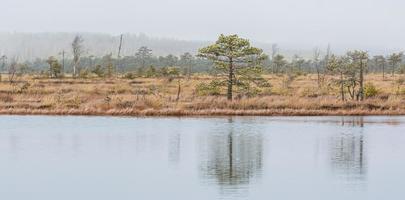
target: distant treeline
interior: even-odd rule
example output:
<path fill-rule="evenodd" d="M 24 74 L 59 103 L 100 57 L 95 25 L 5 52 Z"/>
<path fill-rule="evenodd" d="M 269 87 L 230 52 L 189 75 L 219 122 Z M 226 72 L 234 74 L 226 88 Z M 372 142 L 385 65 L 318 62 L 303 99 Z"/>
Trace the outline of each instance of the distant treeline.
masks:
<path fill-rule="evenodd" d="M 71 44 L 74 38 L 78 34 L 74 33 L 4 33 L 0 32 L 0 55 L 7 55 L 9 58 L 16 57 L 21 61 L 28 60 L 32 61 L 38 58 L 45 58 L 57 55 L 64 50 L 67 57 L 72 57 Z M 160 56 L 164 56 L 169 54 L 178 55 L 178 56 L 185 52 L 190 52 L 195 54 L 199 48 L 209 43 L 207 42 L 178 40 L 176 39 L 150 37 L 144 34 L 131 34 L 123 34 L 123 42 L 121 55 L 132 55 L 142 46 L 147 46 L 154 50 L 154 54 Z M 83 55 L 101 57 L 106 54 L 111 53 L 116 56 L 120 39 L 120 35 L 113 35 L 98 33 L 81 33 L 79 34 L 83 39 Z"/>
<path fill-rule="evenodd" d="M 73 74 L 75 76 L 81 73 L 86 74 L 109 75 L 120 73 L 124 74 L 129 72 L 141 76 L 155 72 L 165 68 L 176 68 L 179 74 L 206 73 L 217 74 L 215 63 L 209 59 L 195 55 L 198 51 L 198 47 L 188 52 L 185 51 L 177 55 L 173 54 L 161 55 L 161 49 L 155 49 L 148 46 L 142 46 L 136 49 L 132 43 L 137 42 L 141 43 L 148 42 L 155 45 L 154 41 L 159 44 L 183 44 L 184 47 L 190 44 L 186 42 L 167 40 L 161 40 L 151 39 L 143 35 L 122 35 L 119 38 L 106 35 L 89 36 L 89 42 L 81 35 L 76 35 L 73 42 L 65 42 L 66 39 L 71 37 L 71 34 L 59 35 L 61 34 L 37 35 L 31 35 L 30 39 L 26 39 L 30 35 L 22 34 L 3 34 L 1 38 L 13 38 L 16 40 L 25 39 L 21 46 L 23 50 L 28 44 L 33 52 L 33 41 L 41 41 L 49 38 L 59 46 L 62 41 L 66 46 L 63 50 L 57 53 L 46 56 L 47 58 L 28 59 L 4 53 L 0 54 L 0 72 L 5 73 L 13 74 L 36 73 L 47 74 L 52 77 L 58 77 L 66 73 Z M 323 74 L 330 73 L 328 66 L 330 63 L 330 58 L 334 56 L 329 47 L 321 54 L 321 49 L 314 49 L 313 54 L 310 58 L 298 55 L 290 56 L 286 55 L 280 51 L 277 45 L 272 45 L 271 50 L 266 52 L 272 52 L 265 59 L 261 60 L 260 66 L 263 70 L 262 73 L 283 74 L 299 74 L 312 73 Z M 392 73 L 405 73 L 404 56 L 401 52 L 388 55 L 383 55 L 367 56 L 365 73 L 375 72 Z M 6 48 L 11 41 L 0 41 L 0 50 Z M 111 44 L 107 45 L 102 42 L 97 45 L 97 38 L 101 41 L 111 38 Z M 37 45 L 39 50 L 48 48 L 53 51 L 56 50 L 51 46 L 45 46 Z M 123 49 L 135 49 L 131 55 Z M 115 53 L 100 54 L 104 56 L 98 56 L 101 52 L 113 52 Z M 179 50 L 180 48 L 173 45 L 173 48 Z M 90 53 L 89 49 L 97 49 Z"/>
<path fill-rule="evenodd" d="M 108 54 L 102 57 L 88 56 L 81 57 L 78 66 L 78 71 L 85 70 L 91 71 L 100 67 L 106 69 L 108 65 L 112 65 L 113 70 L 118 73 L 124 73 L 131 72 L 141 74 L 152 68 L 159 69 L 166 67 L 178 67 L 183 74 L 189 73 L 214 73 L 215 68 L 213 62 L 203 58 L 198 57 L 189 53 L 185 53 L 179 56 L 170 54 L 166 56 L 158 56 L 154 55 L 152 50 L 147 47 L 141 47 L 135 55 L 131 56 L 125 56 L 121 58 Z M 283 74 L 284 73 L 297 73 L 301 74 L 308 73 L 321 73 L 327 70 L 327 64 L 329 59 L 332 54 L 321 56 L 315 52 L 313 59 L 305 59 L 295 54 L 292 59 L 288 59 L 284 56 L 276 52 L 264 60 L 262 65 L 265 73 Z M 400 53 L 388 55 L 389 56 L 378 55 L 371 57 L 367 63 L 366 73 L 405 73 L 405 61 L 404 56 Z M 13 62 L 17 62 L 16 71 L 21 71 L 21 73 L 47 73 L 50 69 L 49 58 L 45 59 L 38 58 L 32 61 L 18 62 L 4 55 L 0 59 L 0 70 L 4 73 L 8 73 L 9 69 Z M 51 57 L 57 61 L 61 66 L 62 73 L 72 73 L 74 63 L 73 58 L 65 58 L 61 55 Z"/>
<path fill-rule="evenodd" d="M 172 55 L 162 56 L 157 56 L 151 55 L 150 57 L 126 56 L 119 59 L 109 54 L 102 57 L 98 57 L 88 56 L 80 58 L 80 63 L 78 67 L 78 71 L 85 70 L 91 71 L 100 66 L 105 69 L 110 64 L 112 64 L 114 69 L 119 73 L 134 72 L 138 72 L 145 71 L 152 67 L 158 69 L 165 67 L 177 67 L 187 69 L 191 67 L 193 72 L 209 72 L 212 68 L 212 62 L 205 59 L 199 58 L 188 53 L 183 54 L 185 55 L 177 56 Z M 39 58 L 32 61 L 19 62 L 19 65 L 23 65 L 27 73 L 36 73 L 47 72 L 50 68 L 49 63 L 49 59 L 39 59 Z M 55 56 L 54 59 L 57 59 L 63 69 L 64 73 L 73 73 L 73 58 L 67 58 L 63 59 L 62 56 Z M 3 68 L 0 60 L 0 66 L 3 72 L 7 72 L 8 69 L 11 62 L 5 63 Z"/>

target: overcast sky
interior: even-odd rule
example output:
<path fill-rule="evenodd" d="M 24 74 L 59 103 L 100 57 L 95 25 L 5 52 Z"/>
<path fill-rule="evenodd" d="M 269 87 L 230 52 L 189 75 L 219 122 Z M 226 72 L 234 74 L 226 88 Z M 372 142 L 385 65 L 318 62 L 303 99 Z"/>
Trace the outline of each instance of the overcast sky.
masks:
<path fill-rule="evenodd" d="M 102 32 L 116 34 L 124 32 L 143 33 L 154 36 L 191 40 L 215 40 L 219 33 L 235 33 L 253 40 L 258 41 L 299 46 L 315 46 L 329 43 L 333 46 L 363 48 L 400 48 L 405 47 L 405 1 L 399 0 L 1 0 L 0 19 L 0 32 Z"/>

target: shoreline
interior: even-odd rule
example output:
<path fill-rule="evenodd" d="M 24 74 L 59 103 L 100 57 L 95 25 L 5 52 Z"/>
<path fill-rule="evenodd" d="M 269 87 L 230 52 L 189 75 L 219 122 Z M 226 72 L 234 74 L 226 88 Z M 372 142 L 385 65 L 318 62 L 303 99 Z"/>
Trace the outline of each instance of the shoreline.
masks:
<path fill-rule="evenodd" d="M 274 109 L 252 110 L 236 110 L 226 109 L 204 110 L 189 110 L 167 109 L 153 110 L 155 109 L 137 110 L 128 109 L 116 110 L 117 109 L 102 111 L 104 110 L 77 109 L 55 110 L 44 110 L 22 109 L 0 109 L 0 115 L 27 115 L 72 116 L 107 116 L 138 117 L 171 117 L 169 116 L 178 117 L 207 117 L 211 116 L 215 117 L 228 116 L 302 116 L 405 116 L 405 110 L 320 110 Z"/>
<path fill-rule="evenodd" d="M 114 79 L 110 80 L 94 79 L 70 79 L 62 81 L 53 79 L 36 79 L 31 76 L 20 77 L 24 82 L 14 85 L 0 81 L 0 115 L 50 115 L 67 116 L 71 115 L 82 116 L 152 116 L 195 117 L 226 116 L 374 116 L 394 116 L 405 115 L 405 88 L 403 86 L 404 94 L 398 92 L 398 87 L 392 86 L 394 79 L 387 81 L 382 81 L 379 76 L 371 74 L 366 78 L 376 85 L 377 93 L 373 96 L 368 97 L 363 101 L 357 101 L 353 99 L 340 100 L 335 88 L 318 88 L 315 75 L 303 75 L 296 78 L 289 87 L 283 86 L 284 77 L 270 75 L 266 77 L 273 86 L 269 91 L 265 90 L 253 96 L 236 96 L 233 101 L 228 101 L 224 95 L 225 91 L 219 91 L 219 94 L 211 94 L 199 93 L 198 85 L 214 79 L 214 77 L 207 76 L 184 80 L 179 91 L 178 82 L 160 78 Z M 208 80 L 200 80 L 204 77 Z"/>

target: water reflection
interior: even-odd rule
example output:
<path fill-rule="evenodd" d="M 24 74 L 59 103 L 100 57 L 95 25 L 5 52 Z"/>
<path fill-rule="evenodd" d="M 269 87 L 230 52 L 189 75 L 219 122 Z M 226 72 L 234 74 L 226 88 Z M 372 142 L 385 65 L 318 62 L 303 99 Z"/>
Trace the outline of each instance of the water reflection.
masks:
<path fill-rule="evenodd" d="M 169 135 L 168 156 L 168 160 L 170 165 L 175 166 L 179 163 L 180 159 L 181 141 L 181 137 L 180 133 L 176 131 L 176 132 Z"/>
<path fill-rule="evenodd" d="M 220 126 L 221 130 L 206 134 L 201 141 L 202 148 L 204 149 L 201 154 L 201 160 L 200 169 L 204 179 L 210 181 L 214 181 L 224 189 L 227 187 L 235 189 L 241 188 L 248 185 L 251 181 L 256 179 L 261 176 L 263 161 L 263 137 L 261 133 L 253 127 L 249 126 L 239 126 L 230 118 L 227 123 Z"/>
<path fill-rule="evenodd" d="M 364 127 L 364 117 L 362 116 L 355 116 L 353 117 L 342 117 L 341 120 L 341 126 L 345 126 L 358 127 Z"/>
<path fill-rule="evenodd" d="M 405 117 L 293 117 L 279 118 L 267 117 L 203 118 L 114 118 L 4 117 L 0 117 L 0 178 L 0 193 L 8 199 L 62 199 L 100 199 L 191 199 L 272 199 L 368 199 L 372 197 L 376 199 L 396 199 L 404 195 L 402 187 L 405 183 L 404 173 L 405 161 L 404 150 L 405 136 L 403 132 L 405 125 Z M 38 125 L 45 121 L 48 125 Z"/>
<path fill-rule="evenodd" d="M 371 116 L 366 116 L 368 117 L 360 116 L 342 116 L 340 117 L 292 117 L 288 118 L 284 117 L 276 117 L 271 119 L 272 121 L 277 122 L 290 122 L 299 123 L 303 122 L 308 123 L 333 124 L 337 124 L 348 125 L 352 124 L 353 126 L 357 126 L 362 124 L 387 125 L 395 126 L 399 126 L 405 123 L 405 122 L 404 118 L 400 117 L 394 117 L 396 116 L 391 117 Z"/>
<path fill-rule="evenodd" d="M 345 130 L 339 134 L 331 135 L 330 144 L 331 168 L 334 174 L 338 176 L 340 180 L 349 185 L 361 185 L 365 182 L 367 175 L 367 167 L 366 163 L 367 159 L 366 142 L 366 138 L 363 133 L 364 121 L 363 117 L 351 117 L 349 121 L 347 118 L 342 118 L 342 122 L 341 125 L 345 127 L 348 126 L 352 128 Z"/>

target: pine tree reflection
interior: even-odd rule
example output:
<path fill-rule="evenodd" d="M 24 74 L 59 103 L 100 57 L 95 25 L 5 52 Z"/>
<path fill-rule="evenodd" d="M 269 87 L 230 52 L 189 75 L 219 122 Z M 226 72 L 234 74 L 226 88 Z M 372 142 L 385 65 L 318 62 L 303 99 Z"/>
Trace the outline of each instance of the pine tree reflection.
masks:
<path fill-rule="evenodd" d="M 255 178 L 260 177 L 262 168 L 263 158 L 263 139 L 261 134 L 254 127 L 248 126 L 236 127 L 231 118 L 221 129 L 220 133 L 212 134 L 204 134 L 204 138 L 199 142 L 204 149 L 201 160 L 202 160 L 200 168 L 204 179 L 215 182 L 221 186 L 232 186 L 236 187 L 248 184 Z"/>
<path fill-rule="evenodd" d="M 343 181 L 344 181 L 348 184 L 358 184 L 364 182 L 366 178 L 367 167 L 366 162 L 366 153 L 365 143 L 366 145 L 365 137 L 363 133 L 364 122 L 363 117 L 353 117 L 350 121 L 346 120 L 342 120 L 342 126 L 358 127 L 354 129 L 352 128 L 340 134 L 332 136 L 330 145 L 331 151 L 331 164 L 333 172 Z"/>
<path fill-rule="evenodd" d="M 342 117 L 341 121 L 341 125 L 343 126 L 358 127 L 364 127 L 364 118 L 363 116 L 359 116 L 357 117 Z"/>

